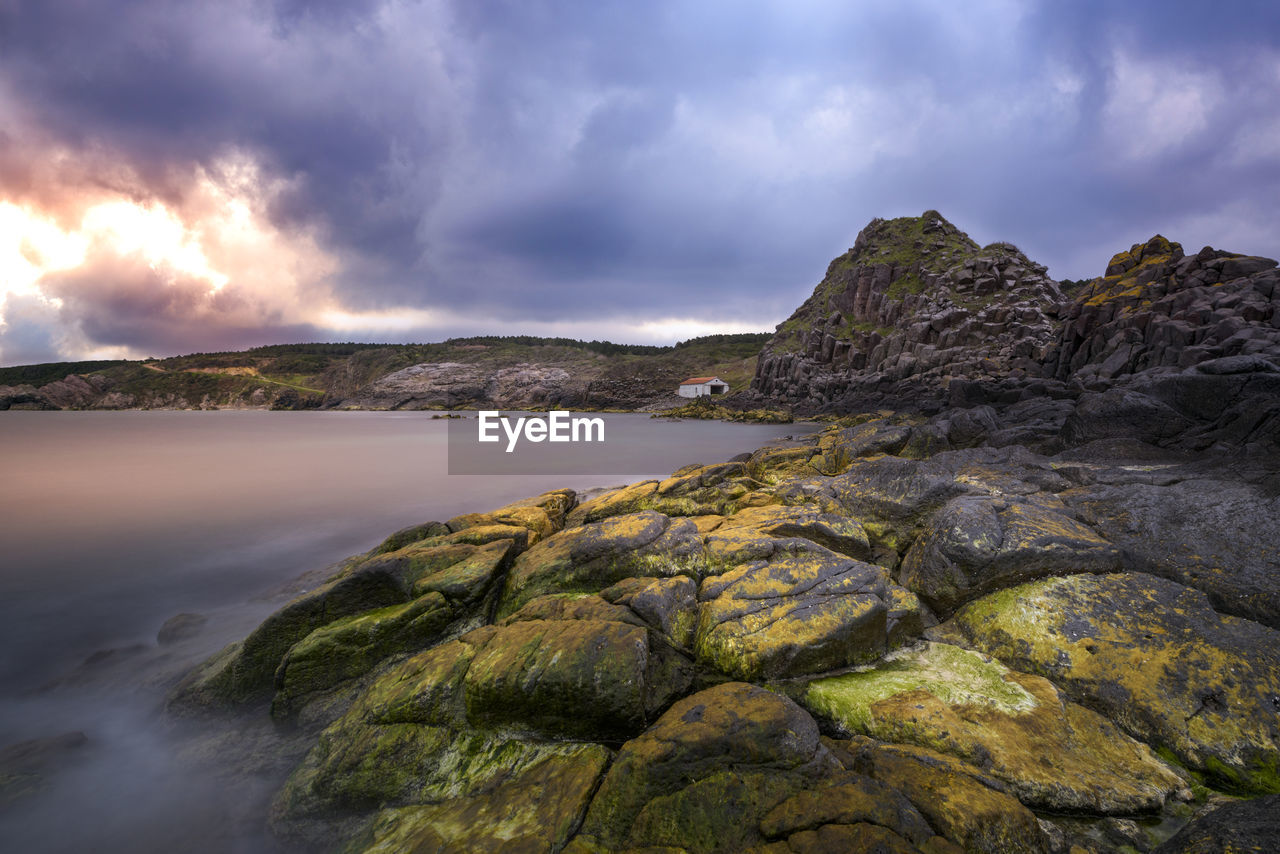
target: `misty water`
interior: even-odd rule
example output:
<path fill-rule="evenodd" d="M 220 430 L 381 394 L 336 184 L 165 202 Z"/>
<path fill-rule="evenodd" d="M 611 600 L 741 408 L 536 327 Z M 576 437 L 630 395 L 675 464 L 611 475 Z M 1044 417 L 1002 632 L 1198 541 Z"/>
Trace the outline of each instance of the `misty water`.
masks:
<path fill-rule="evenodd" d="M 324 578 L 323 570 L 408 525 L 491 508 L 559 486 L 587 489 L 643 479 L 638 474 L 446 475 L 446 422 L 424 413 L 322 412 L 14 412 L 0 413 L 0 770 L 0 850 L 48 852 L 283 851 L 264 829 L 267 805 L 294 760 L 263 713 L 256 722 L 177 719 L 161 710 L 165 693 L 192 665 L 245 634 L 281 603 Z M 631 435 L 628 471 L 660 477 L 685 464 L 717 462 L 811 427 L 652 420 L 643 415 L 607 415 L 605 428 Z M 160 645 L 156 633 L 177 614 L 196 614 L 191 635 Z"/>

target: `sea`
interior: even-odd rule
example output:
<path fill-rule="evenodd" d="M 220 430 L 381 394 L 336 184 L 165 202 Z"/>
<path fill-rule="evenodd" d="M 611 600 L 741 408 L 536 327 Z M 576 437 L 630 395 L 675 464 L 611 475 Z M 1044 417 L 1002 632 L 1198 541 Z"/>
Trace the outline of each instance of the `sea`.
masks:
<path fill-rule="evenodd" d="M 283 602 L 320 582 L 346 556 L 366 551 L 401 527 L 489 509 L 562 486 L 586 491 L 668 474 L 690 463 L 712 463 L 814 430 L 814 425 L 771 425 L 656 419 L 644 414 L 603 414 L 605 434 L 626 436 L 625 465 L 602 462 L 533 474 L 450 474 L 449 421 L 426 412 L 358 412 L 172 411 L 56 412 L 7 411 L 0 418 L 0 852 L 293 852 L 265 830 L 269 802 L 297 758 L 269 723 L 178 718 L 164 710 L 165 695 L 189 668 L 246 634 Z"/>

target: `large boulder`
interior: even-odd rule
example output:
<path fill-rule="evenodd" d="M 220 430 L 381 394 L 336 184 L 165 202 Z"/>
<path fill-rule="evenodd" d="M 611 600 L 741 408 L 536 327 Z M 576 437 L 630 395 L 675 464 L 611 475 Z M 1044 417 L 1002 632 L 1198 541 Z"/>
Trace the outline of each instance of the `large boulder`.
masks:
<path fill-rule="evenodd" d="M 551 608 L 565 599 L 537 600 L 502 624 L 479 628 L 406 659 L 378 675 L 342 717 L 327 728 L 276 799 L 276 817 L 282 829 L 317 816 L 365 811 L 381 805 L 434 804 L 471 796 L 552 756 L 575 751 L 573 740 L 616 741 L 639 732 L 690 685 L 690 664 L 628 609 L 588 596 L 583 608 Z"/>
<path fill-rule="evenodd" d="M 579 836 L 569 851 L 600 851 L 670 845 L 691 852 L 735 851 L 765 841 L 757 825 L 770 809 L 824 776 L 843 770 L 819 741 L 818 725 L 794 702 L 756 686 L 729 682 L 680 700 L 645 733 L 623 745 L 589 808 Z"/>
<path fill-rule="evenodd" d="M 855 460 L 844 474 L 831 478 L 826 486 L 833 505 L 846 515 L 859 521 L 867 532 L 872 544 L 903 551 L 913 542 L 928 516 L 955 498 L 966 495 L 1017 497 L 1065 487 L 1070 483 L 1053 471 L 1048 460 L 1023 448 L 1004 449 L 976 448 L 938 453 L 922 461 L 888 457 Z"/>
<path fill-rule="evenodd" d="M 535 852 L 560 850 L 577 827 L 611 755 L 609 750 L 596 744 L 585 744 L 563 753 L 551 754 L 488 789 L 433 804 L 394 808 L 378 813 L 367 833 L 346 849 L 365 854 L 401 854 L 405 852 Z"/>
<path fill-rule="evenodd" d="M 636 576 L 659 577 L 681 575 L 700 578 L 704 562 L 702 537 L 695 523 L 687 519 L 674 519 L 651 510 L 617 516 L 562 531 L 538 543 L 517 558 L 508 575 L 499 604 L 499 615 L 510 614 L 534 597 L 550 593 L 597 592 L 625 578 Z"/>
<path fill-rule="evenodd" d="M 768 559 L 748 563 L 704 580 L 699 590 L 699 619 L 694 643 L 699 661 L 739 679 L 772 679 L 814 673 L 873 660 L 886 651 L 888 610 L 885 573 L 880 567 L 859 562 L 802 539 L 780 540 Z"/>
<path fill-rule="evenodd" d="M 1081 523 L 1064 514 L 1060 503 L 983 495 L 955 497 L 933 515 L 925 525 L 925 531 L 908 552 L 901 567 L 900 582 L 915 593 L 941 615 L 948 615 L 964 602 L 996 589 L 1039 577 L 1080 572 L 1109 572 L 1121 568 L 1120 551 Z"/>
<path fill-rule="evenodd" d="M 1051 810 L 1119 814 L 1159 809 L 1170 794 L 1184 787 L 1183 781 L 1141 744 L 1128 737 L 1100 715 L 1064 699 L 1053 685 L 1043 678 L 1016 673 L 984 655 L 945 644 L 931 643 L 890 655 L 873 669 L 811 682 L 804 696 L 805 706 L 850 733 L 867 735 L 882 741 L 916 744 L 984 766 L 989 774 L 1003 781 L 1024 805 Z"/>
<path fill-rule="evenodd" d="M 276 691 L 272 704 L 272 715 L 278 718 L 290 717 L 307 697 L 368 673 L 381 660 L 395 653 L 415 651 L 429 645 L 452 620 L 453 612 L 443 595 L 433 591 L 410 603 L 390 606 L 340 620 L 315 630 L 286 653 L 275 675 Z"/>
<path fill-rule="evenodd" d="M 1017 670 L 1047 677 L 1071 699 L 1105 715 L 1130 734 L 1227 788 L 1263 793 L 1280 791 L 1280 632 L 1252 622 L 1215 613 L 1203 593 L 1155 576 L 1134 573 L 1050 578 L 995 593 L 963 607 L 935 636 L 977 648 Z"/>
<path fill-rule="evenodd" d="M 1215 610 L 1257 621 L 1280 630 L 1280 520 L 1280 500 L 1274 488 L 1221 478 L 1221 472 L 1188 471 L 1187 467 L 1168 467 L 1159 481 L 1143 482 L 1138 471 L 1122 482 L 1095 482 L 1063 494 L 1064 501 L 1124 552 L 1130 568 L 1159 575 L 1205 592 Z"/>
<path fill-rule="evenodd" d="M 232 644 L 187 677 L 175 691 L 170 704 L 176 707 L 203 706 L 257 701 L 268 697 L 277 686 L 276 672 L 292 649 L 317 630 L 344 619 L 408 603 L 432 592 L 442 595 L 449 608 L 448 619 L 432 618 L 431 623 L 439 627 L 475 612 L 493 582 L 507 567 L 511 558 L 528 540 L 529 530 L 521 526 L 495 525 L 473 526 L 453 532 L 433 524 L 398 533 L 366 555 L 349 560 L 337 574 L 321 586 L 294 599 L 273 614 L 241 642 Z M 357 655 L 370 664 L 392 653 L 419 650 L 430 636 L 417 631 L 407 637 L 394 629 L 373 630 L 390 616 L 408 613 L 383 611 L 350 630 L 344 629 L 309 646 L 307 656 L 325 655 L 338 649 L 329 641 L 338 638 L 338 647 L 350 642 L 365 649 Z M 320 686 L 298 683 L 304 693 Z M 418 532 L 428 535 L 419 541 L 412 538 Z M 335 673 L 349 669 L 337 664 Z"/>

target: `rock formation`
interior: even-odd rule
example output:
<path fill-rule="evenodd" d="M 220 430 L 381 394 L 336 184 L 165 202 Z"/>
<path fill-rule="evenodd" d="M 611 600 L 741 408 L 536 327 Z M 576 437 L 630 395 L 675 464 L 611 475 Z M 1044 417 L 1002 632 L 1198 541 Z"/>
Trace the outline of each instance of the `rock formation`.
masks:
<path fill-rule="evenodd" d="M 1044 270 L 1004 243 L 980 249 L 933 211 L 918 219 L 873 222 L 761 354 L 753 396 L 828 411 L 900 404 L 844 417 L 804 441 L 602 492 L 586 501 L 563 489 L 506 507 L 406 528 L 293 601 L 188 676 L 169 699 L 172 713 L 269 716 L 308 747 L 272 803 L 271 827 L 285 839 L 321 850 L 641 852 L 1070 852 L 1270 850 L 1280 786 L 1280 378 L 1274 262 L 1206 250 L 1191 259 L 1160 236 L 1121 255 L 1070 303 Z M 488 379 L 461 366 L 430 365 L 393 373 L 378 392 L 410 405 L 491 394 Z M 539 370 L 514 379 L 533 403 L 565 393 L 565 377 Z"/>
<path fill-rule="evenodd" d="M 1215 837 L 1248 800 L 1280 792 L 1280 579 L 1271 544 L 1277 536 L 1280 459 L 1259 457 L 1226 465 L 1212 454 L 1188 458 L 1150 447 L 1135 465 L 1135 444 L 1103 443 L 1047 455 L 1019 446 L 944 449 L 936 419 L 886 414 L 833 425 L 803 443 L 604 492 L 586 501 L 563 489 L 506 507 L 404 529 L 288 605 L 188 677 L 169 700 L 172 713 L 269 716 L 311 746 L 273 800 L 274 832 L 309 849 L 369 852 L 458 850 L 738 852 L 1113 852 Z M 1259 807 L 1230 839 L 1256 844 L 1273 826 Z M 1252 528 L 1248 536 L 1212 538 L 1218 506 Z M 983 437 L 982 420 L 951 412 L 952 436 Z M 1161 508 L 1179 506 L 1181 515 L 1161 526 Z"/>
<path fill-rule="evenodd" d="M 1044 352 L 1054 338 L 1054 319 L 1063 295 L 1044 267 L 1030 262 L 1014 245 L 998 242 L 982 248 L 933 210 L 919 217 L 872 221 L 858 236 L 852 249 L 833 261 L 812 296 L 778 329 L 761 354 L 752 388 L 763 396 L 808 407 L 854 405 L 906 380 L 923 387 L 943 385 L 952 377 L 981 378 L 1039 375 Z"/>
<path fill-rule="evenodd" d="M 495 408 L 521 409 L 534 408 L 565 408 L 583 403 L 588 385 L 582 378 L 574 382 L 568 371 L 556 366 L 525 363 L 496 369 L 470 364 L 444 362 L 417 364 L 382 377 L 343 402 L 343 407 L 399 410 L 408 409 Z"/>
<path fill-rule="evenodd" d="M 1274 449 L 1280 441 L 1280 272 L 1274 260 L 1205 248 L 1192 257 L 1161 235 L 1114 256 L 1104 272 L 1069 301 L 1045 272 L 1006 243 L 980 248 L 932 210 L 920 217 L 873 221 L 860 234 L 853 249 L 834 261 L 811 297 L 782 325 L 761 353 L 749 398 L 755 405 L 787 404 L 800 411 L 857 412 L 886 407 L 940 415 L 931 439 L 920 429 L 916 439 L 955 446 L 1038 441 L 1043 449 L 1113 439 L 1134 439 L 1162 446 L 1200 450 L 1216 446 Z"/>
<path fill-rule="evenodd" d="M 1280 355 L 1280 270 L 1274 260 L 1204 248 L 1194 256 L 1185 256 L 1181 246 L 1158 235 L 1113 257 L 1103 276 L 1087 286 L 1067 310 L 1055 346 L 1044 356 L 1044 375 L 1061 380 L 1109 379 L 1155 368 L 1185 368 L 1224 357 L 1246 357 L 1231 363 L 1219 363 L 1212 373 L 1243 373 Z"/>

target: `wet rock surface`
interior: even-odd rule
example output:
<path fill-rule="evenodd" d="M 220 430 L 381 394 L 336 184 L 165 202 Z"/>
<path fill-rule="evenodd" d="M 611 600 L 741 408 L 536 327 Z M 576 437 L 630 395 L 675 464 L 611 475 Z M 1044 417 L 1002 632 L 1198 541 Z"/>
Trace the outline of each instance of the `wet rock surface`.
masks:
<path fill-rule="evenodd" d="M 731 465 L 687 467 L 668 479 L 610 490 L 581 505 L 564 489 L 494 511 L 406 528 L 293 602 L 187 679 L 170 701 L 175 713 L 271 715 L 312 744 L 274 800 L 272 828 L 306 849 L 612 851 L 1097 851 L 1162 844 L 1208 806 L 1280 791 L 1280 633 L 1266 622 L 1277 591 L 1268 562 L 1277 520 L 1269 511 L 1280 463 L 1266 456 L 1179 454 L 1136 440 L 1105 440 L 1047 456 L 1023 446 L 909 450 L 898 427 L 924 424 L 917 416 L 889 413 L 837 423 L 797 448 L 761 451 Z"/>
<path fill-rule="evenodd" d="M 274 717 L 306 750 L 271 807 L 275 833 L 308 849 L 357 851 L 796 852 L 848 850 L 1021 852 L 1246 850 L 1269 831 L 1280 780 L 1280 581 L 1274 544 L 1280 541 L 1280 351 L 1273 347 L 1274 262 L 1206 250 L 1190 261 L 1162 237 L 1117 256 L 1105 275 L 1068 299 L 1040 268 L 1008 244 L 979 248 L 933 211 L 918 219 L 873 223 L 761 357 L 756 395 L 842 416 L 807 440 L 605 491 L 586 501 L 563 489 L 490 512 L 408 527 L 295 600 L 185 679 L 169 702 L 175 714 Z"/>

